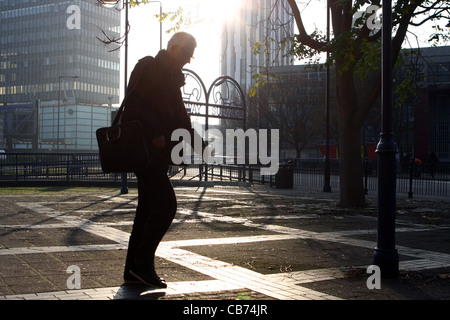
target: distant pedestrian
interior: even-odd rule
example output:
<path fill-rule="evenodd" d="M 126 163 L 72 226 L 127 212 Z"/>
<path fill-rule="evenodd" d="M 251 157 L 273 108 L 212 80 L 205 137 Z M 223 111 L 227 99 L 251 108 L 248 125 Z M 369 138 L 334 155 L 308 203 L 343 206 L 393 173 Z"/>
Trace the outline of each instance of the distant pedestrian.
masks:
<path fill-rule="evenodd" d="M 155 270 L 155 254 L 157 247 L 173 221 L 177 207 L 175 193 L 167 174 L 172 147 L 176 142 L 171 142 L 171 134 L 176 129 L 182 128 L 192 131 L 192 125 L 184 105 L 180 89 L 184 84 L 183 66 L 190 62 L 197 44 L 195 38 L 188 33 L 180 32 L 173 35 L 169 41 L 166 50 L 162 50 L 154 57 L 147 56 L 139 60 L 131 75 L 124 102 L 126 107 L 121 121 L 139 120 L 143 123 L 147 144 L 151 154 L 155 156 L 150 169 L 142 171 L 136 173 L 138 184 L 138 204 L 129 243 L 124 273 L 124 282 L 141 282 L 145 284 L 162 288 L 167 287 L 165 281 L 158 276 Z"/>

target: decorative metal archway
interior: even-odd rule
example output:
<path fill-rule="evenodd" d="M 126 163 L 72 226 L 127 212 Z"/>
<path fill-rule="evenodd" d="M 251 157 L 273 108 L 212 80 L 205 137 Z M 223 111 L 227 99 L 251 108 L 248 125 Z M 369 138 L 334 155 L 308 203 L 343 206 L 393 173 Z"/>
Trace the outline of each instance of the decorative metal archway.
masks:
<path fill-rule="evenodd" d="M 221 76 L 214 80 L 207 91 L 202 79 L 193 71 L 188 69 L 182 69 L 185 76 L 185 84 L 182 90 L 183 98 L 185 104 L 189 115 L 201 117 L 205 117 L 205 131 L 208 127 L 210 118 L 242 121 L 242 128 L 246 130 L 247 113 L 246 106 L 245 96 L 238 82 L 229 76 Z"/>
<path fill-rule="evenodd" d="M 214 80 L 207 90 L 205 85 L 201 78 L 194 71 L 187 69 L 182 69 L 185 76 L 185 84 L 182 89 L 183 100 L 190 116 L 201 117 L 205 118 L 205 135 L 208 133 L 209 126 L 211 118 L 216 119 L 231 120 L 242 121 L 242 130 L 246 131 L 247 121 L 247 111 L 245 97 L 244 93 L 238 82 L 229 76 L 221 76 Z M 205 163 L 205 172 L 208 172 L 208 165 Z M 207 180 L 207 174 L 205 174 L 205 180 Z M 209 138 L 205 136 L 206 140 Z"/>

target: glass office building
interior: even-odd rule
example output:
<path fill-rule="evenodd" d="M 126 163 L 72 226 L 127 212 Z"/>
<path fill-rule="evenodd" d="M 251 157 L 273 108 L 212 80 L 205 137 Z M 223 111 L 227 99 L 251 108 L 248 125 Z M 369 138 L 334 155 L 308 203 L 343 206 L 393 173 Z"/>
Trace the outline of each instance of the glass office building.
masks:
<path fill-rule="evenodd" d="M 95 130 L 100 127 L 104 127 L 110 125 L 112 108 L 106 105 L 100 106 L 96 106 L 79 103 L 75 104 L 61 105 L 58 109 L 58 105 L 40 105 L 39 114 L 39 118 L 40 126 L 39 130 L 38 149 L 43 150 L 49 150 L 67 152 L 85 150 L 98 150 L 97 142 L 95 134 Z M 58 130 L 58 120 L 60 124 Z"/>
<path fill-rule="evenodd" d="M 240 84 L 245 92 L 254 84 L 253 76 L 261 72 L 264 73 L 272 66 L 287 66 L 292 64 L 290 58 L 287 54 L 290 49 L 289 44 L 283 47 L 279 43 L 284 39 L 294 34 L 294 26 L 290 10 L 285 0 L 280 1 L 274 0 L 243 0 L 237 14 L 227 20 L 223 26 L 222 39 L 222 49 L 223 59 L 221 65 L 221 74 L 227 75 L 232 77 Z M 259 53 L 255 54 L 252 49 L 257 43 L 264 43 L 268 39 L 273 39 L 273 41 L 268 40 L 270 47 L 261 49 Z"/>
<path fill-rule="evenodd" d="M 52 0 L 0 0 L 0 107 L 0 122 L 3 122 L 3 133 L 0 133 L 0 142 L 4 149 L 26 149 L 30 148 L 24 135 L 21 140 L 16 116 L 13 112 L 14 108 L 5 108 L 12 105 L 28 103 L 34 106 L 39 99 L 42 110 L 33 109 L 34 114 L 31 118 L 40 119 L 39 123 L 33 125 L 41 131 L 34 133 L 46 141 L 40 141 L 38 145 L 57 145 L 58 149 L 85 148 L 84 144 L 69 143 L 67 133 L 81 131 L 92 136 L 97 128 L 110 122 L 110 114 L 101 117 L 96 114 L 103 114 L 108 105 L 119 103 L 120 87 L 120 50 L 111 51 L 112 48 L 105 45 L 97 38 L 105 38 L 103 31 L 112 38 L 119 39 L 121 28 L 121 13 L 114 8 L 109 9 L 100 6 L 96 0 L 74 0 L 70 1 Z M 78 111 L 89 107 L 88 114 L 95 115 L 90 123 L 91 127 L 88 133 L 84 127 L 67 128 L 63 126 L 73 126 L 70 121 L 77 124 L 85 123 L 85 115 Z"/>

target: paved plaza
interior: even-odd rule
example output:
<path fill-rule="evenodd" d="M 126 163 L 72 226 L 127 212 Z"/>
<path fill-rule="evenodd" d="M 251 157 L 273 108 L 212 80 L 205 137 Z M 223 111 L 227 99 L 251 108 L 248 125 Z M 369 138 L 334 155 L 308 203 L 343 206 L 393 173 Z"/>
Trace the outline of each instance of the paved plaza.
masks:
<path fill-rule="evenodd" d="M 282 190 L 259 185 L 212 183 L 175 186 L 178 202 L 178 213 L 174 222 L 157 251 L 156 267 L 158 274 L 166 279 L 169 288 L 156 290 L 145 286 L 125 285 L 122 276 L 128 240 L 137 202 L 137 190 L 131 187 L 128 194 L 121 195 L 118 188 L 74 188 L 8 189 L 0 194 L 0 300 L 102 300 L 125 299 L 182 300 L 395 300 L 450 299 L 450 212 L 448 199 L 408 198 L 398 195 L 397 212 L 397 247 L 400 259 L 400 275 L 398 279 L 381 279 L 379 289 L 369 285 L 376 282 L 367 269 L 371 264 L 377 235 L 377 220 L 376 197 L 368 196 L 369 207 L 363 210 L 342 209 L 337 206 L 338 192 L 324 193 L 318 190 L 298 189 Z"/>

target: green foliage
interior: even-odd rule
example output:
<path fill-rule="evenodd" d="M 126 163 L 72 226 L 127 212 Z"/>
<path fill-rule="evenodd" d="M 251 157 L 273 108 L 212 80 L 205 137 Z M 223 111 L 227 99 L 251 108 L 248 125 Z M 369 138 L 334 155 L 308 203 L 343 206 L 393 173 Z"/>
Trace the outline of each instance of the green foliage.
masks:
<path fill-rule="evenodd" d="M 163 12 L 154 16 L 161 22 L 170 21 L 173 26 L 167 29 L 165 33 L 170 33 L 179 31 L 182 28 L 193 24 L 192 19 L 188 16 L 184 14 L 184 10 L 180 6 L 176 11 Z M 148 4 L 155 1 L 147 0 L 130 0 L 130 6 L 134 7 L 142 5 Z"/>
<path fill-rule="evenodd" d="M 296 37 L 290 37 L 289 40 L 291 44 L 291 48 L 289 54 L 295 58 L 301 60 L 308 60 L 307 65 L 314 65 L 318 63 L 320 59 L 320 53 L 325 51 L 327 48 L 325 45 L 322 50 L 318 50 L 314 49 L 309 46 L 302 43 L 302 42 L 298 41 Z M 315 29 L 310 36 L 313 40 L 324 42 L 326 42 L 326 35 L 319 30 Z"/>
<path fill-rule="evenodd" d="M 276 75 L 277 74 L 271 73 L 265 74 L 260 72 L 252 76 L 252 78 L 255 82 L 252 88 L 250 88 L 248 94 L 250 98 L 252 98 L 256 96 L 258 89 L 264 87 L 267 83 L 271 83 L 271 85 L 273 89 L 277 89 L 278 85 L 276 80 L 281 80 L 280 76 Z"/>
<path fill-rule="evenodd" d="M 361 56 L 355 67 L 354 71 L 355 75 L 359 77 L 361 80 L 365 79 L 367 75 L 371 73 L 371 72 L 380 68 L 381 60 L 381 41 L 380 39 L 376 41 L 371 42 L 364 38 L 361 44 Z"/>
<path fill-rule="evenodd" d="M 147 4 L 151 2 L 155 2 L 154 1 L 148 0 L 130 0 L 130 6 L 138 6 L 142 4 Z"/>
<path fill-rule="evenodd" d="M 417 95 L 417 89 L 416 78 L 413 74 L 411 69 L 407 69 L 407 75 L 408 75 L 401 83 L 397 84 L 396 88 L 395 89 L 394 96 L 396 97 L 395 106 L 396 107 L 402 107 L 406 101 L 407 101 L 412 97 L 416 97 Z"/>
<path fill-rule="evenodd" d="M 395 85 L 394 91 L 395 103 L 394 107 L 398 108 L 402 108 L 408 101 L 414 100 L 417 96 L 419 84 L 421 82 L 426 81 L 426 77 L 423 76 L 419 71 L 417 66 L 420 55 L 420 49 L 416 49 L 412 50 L 405 50 L 398 58 L 396 65 L 401 69 L 403 69 L 403 76 L 400 78 L 404 79 L 399 83 L 397 77 L 394 81 Z M 406 64 L 406 59 L 410 58 L 417 60 L 410 63 L 411 64 Z M 407 65 L 409 65 L 408 69 L 403 68 Z"/>
<path fill-rule="evenodd" d="M 434 31 L 430 36 L 428 40 L 428 42 L 432 43 L 433 46 L 437 46 L 439 43 L 446 42 L 450 41 L 450 27 L 447 26 L 446 29 L 445 29 L 438 25 L 436 25 L 431 27 L 435 30 Z"/>

